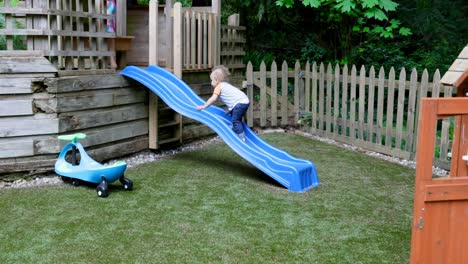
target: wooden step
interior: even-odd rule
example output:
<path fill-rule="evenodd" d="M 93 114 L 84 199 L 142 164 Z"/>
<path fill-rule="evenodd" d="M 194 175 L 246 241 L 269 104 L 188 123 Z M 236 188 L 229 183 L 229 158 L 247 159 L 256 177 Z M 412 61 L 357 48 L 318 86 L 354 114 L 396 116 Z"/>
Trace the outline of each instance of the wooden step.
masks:
<path fill-rule="evenodd" d="M 160 145 L 173 142 L 180 141 L 180 137 L 173 137 L 175 138 L 170 138 L 162 140 L 161 140 L 158 142 Z"/>
<path fill-rule="evenodd" d="M 160 123 L 158 127 L 160 128 L 167 127 L 171 126 L 180 125 L 180 121 L 176 121 L 178 120 L 170 122 L 162 124 L 161 125 Z"/>

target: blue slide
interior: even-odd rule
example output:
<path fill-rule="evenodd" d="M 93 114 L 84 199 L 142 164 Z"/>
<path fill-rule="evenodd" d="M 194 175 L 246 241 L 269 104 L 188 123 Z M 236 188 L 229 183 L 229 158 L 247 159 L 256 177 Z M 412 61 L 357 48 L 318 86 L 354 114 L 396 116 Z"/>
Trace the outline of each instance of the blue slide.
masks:
<path fill-rule="evenodd" d="M 305 192 L 319 185 L 319 182 L 314 164 L 307 160 L 296 158 L 284 151 L 270 145 L 258 136 L 244 123 L 244 128 L 246 136 L 246 142 L 243 142 L 231 129 L 231 119 L 222 108 L 213 105 L 201 111 L 196 110 L 196 106 L 204 104 L 205 100 L 200 97 L 184 82 L 168 71 L 158 66 L 150 66 L 145 69 L 133 66 L 127 66 L 120 74 L 135 80 L 139 82 L 148 88 L 163 100 L 167 105 L 180 114 L 200 122 L 214 130 L 224 141 L 231 148 L 239 155 L 278 182 L 292 192 Z"/>

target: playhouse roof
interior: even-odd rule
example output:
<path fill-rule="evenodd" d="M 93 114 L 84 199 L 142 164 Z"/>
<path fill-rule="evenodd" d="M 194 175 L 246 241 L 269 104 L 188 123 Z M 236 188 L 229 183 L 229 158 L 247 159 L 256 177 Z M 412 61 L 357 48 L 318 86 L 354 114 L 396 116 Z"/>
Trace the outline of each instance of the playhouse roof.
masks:
<path fill-rule="evenodd" d="M 461 52 L 458 57 L 453 63 L 447 72 L 445 73 L 440 82 L 443 84 L 459 87 L 462 83 L 467 82 L 468 82 L 468 43 Z"/>

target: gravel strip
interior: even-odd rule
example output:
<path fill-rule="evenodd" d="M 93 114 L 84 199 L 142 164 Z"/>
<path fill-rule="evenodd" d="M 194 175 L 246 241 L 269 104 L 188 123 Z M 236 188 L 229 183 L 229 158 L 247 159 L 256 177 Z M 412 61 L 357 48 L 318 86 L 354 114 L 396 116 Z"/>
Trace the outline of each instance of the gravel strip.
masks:
<path fill-rule="evenodd" d="M 127 167 L 130 168 L 140 164 L 158 161 L 175 155 L 181 152 L 192 151 L 200 149 L 210 144 L 222 142 L 222 141 L 218 136 L 213 138 L 184 144 L 177 148 L 169 150 L 163 150 L 156 153 L 149 150 L 145 150 L 128 156 L 122 157 L 119 160 L 127 162 Z M 276 133 L 292 133 L 330 144 L 336 145 L 347 149 L 353 151 L 364 153 L 370 156 L 378 158 L 412 168 L 416 168 L 416 162 L 405 160 L 385 155 L 342 143 L 329 139 L 323 138 L 299 131 L 278 129 L 270 129 L 268 130 L 258 131 L 259 134 Z M 47 175 L 38 175 L 31 177 L 8 182 L 0 180 L 0 189 L 13 188 L 39 187 L 44 186 L 55 186 L 64 184 L 57 174 L 51 174 Z M 433 167 L 433 174 L 440 176 L 447 176 L 448 172 L 440 168 Z M 113 164 L 116 160 L 111 160 L 104 164 Z"/>

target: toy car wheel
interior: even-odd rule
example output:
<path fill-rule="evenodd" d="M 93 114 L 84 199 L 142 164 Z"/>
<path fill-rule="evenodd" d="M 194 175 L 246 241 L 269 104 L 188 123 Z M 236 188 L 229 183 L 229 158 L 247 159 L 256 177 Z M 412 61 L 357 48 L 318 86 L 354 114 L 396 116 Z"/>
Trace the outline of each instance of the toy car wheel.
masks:
<path fill-rule="evenodd" d="M 106 177 L 102 177 L 101 183 L 97 186 L 97 194 L 98 196 L 103 198 L 108 196 L 108 184 L 106 179 L 104 178 Z"/>
<path fill-rule="evenodd" d="M 104 186 L 99 185 L 97 188 L 97 193 L 98 197 L 99 197 L 103 198 L 108 196 L 108 190 L 103 187 Z"/>
<path fill-rule="evenodd" d="M 76 187 L 80 185 L 80 180 L 75 178 L 72 178 L 70 182 L 72 185 Z"/>
<path fill-rule="evenodd" d="M 119 179 L 119 180 L 122 184 L 124 189 L 127 190 L 132 190 L 133 188 L 133 184 L 132 180 L 129 179 L 124 177 L 125 176 L 121 176 Z"/>
<path fill-rule="evenodd" d="M 65 183 L 69 183 L 70 182 L 70 178 L 65 176 L 62 176 L 60 177 L 63 182 Z"/>

